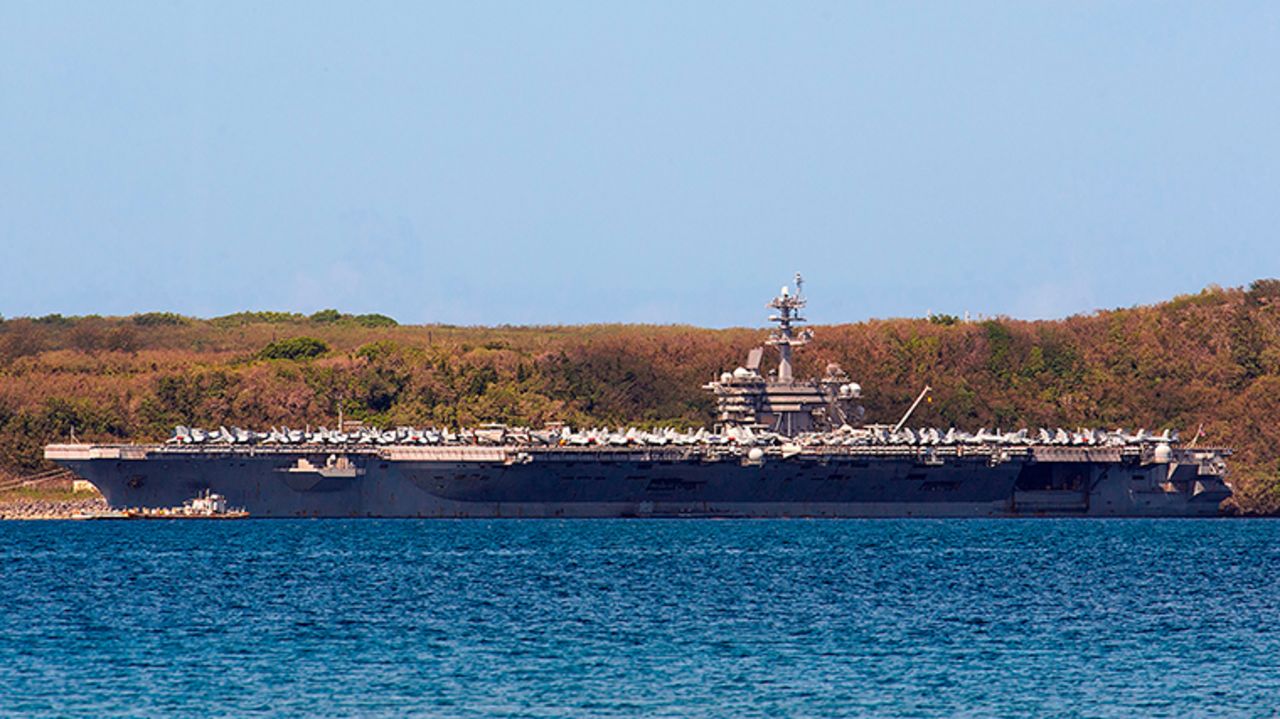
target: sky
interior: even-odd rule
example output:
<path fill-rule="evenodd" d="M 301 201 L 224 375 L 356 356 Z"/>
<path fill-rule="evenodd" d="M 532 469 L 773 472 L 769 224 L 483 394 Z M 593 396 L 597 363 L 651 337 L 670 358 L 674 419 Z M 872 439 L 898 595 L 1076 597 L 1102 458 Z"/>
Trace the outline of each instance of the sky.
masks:
<path fill-rule="evenodd" d="M 1270 2 L 504 2 L 13 2 L 0 3 L 0 315 L 115 314 L 163 310 L 208 317 L 248 309 L 387 313 L 402 322 L 467 324 L 682 323 L 716 327 L 764 325 L 765 303 L 797 270 L 805 274 L 811 321 L 831 323 L 942 312 L 1046 318 L 1138 304 L 1280 274 L 1280 3 Z"/>

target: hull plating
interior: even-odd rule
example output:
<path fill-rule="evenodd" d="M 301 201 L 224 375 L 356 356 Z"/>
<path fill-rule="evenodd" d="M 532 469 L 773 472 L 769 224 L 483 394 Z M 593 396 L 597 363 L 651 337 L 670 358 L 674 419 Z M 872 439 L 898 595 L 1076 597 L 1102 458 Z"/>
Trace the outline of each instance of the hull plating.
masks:
<path fill-rule="evenodd" d="M 1071 488 L 1020 488 L 1021 461 L 992 465 L 980 460 L 951 462 L 942 466 L 926 466 L 896 458 L 838 462 L 774 461 L 758 467 L 731 462 L 628 462 L 540 461 L 522 464 L 426 461 L 386 461 L 373 456 L 356 458 L 359 474 L 347 477 L 288 471 L 298 457 L 308 456 L 323 465 L 323 454 L 299 456 L 64 460 L 60 462 L 98 486 L 112 507 L 174 507 L 207 489 L 226 496 L 230 505 L 246 508 L 252 517 L 427 517 L 450 518 L 545 517 L 933 517 L 1056 516 L 1214 516 L 1228 489 L 1186 482 L 1180 491 L 1163 487 L 1167 467 L 1121 468 L 1107 464 L 1075 465 L 1072 471 L 1084 478 Z"/>

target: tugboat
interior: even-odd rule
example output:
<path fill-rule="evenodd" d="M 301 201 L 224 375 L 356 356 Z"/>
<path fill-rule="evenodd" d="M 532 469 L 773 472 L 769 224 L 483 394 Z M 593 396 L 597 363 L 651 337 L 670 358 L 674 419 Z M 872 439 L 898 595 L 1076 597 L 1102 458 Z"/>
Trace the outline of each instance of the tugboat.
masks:
<path fill-rule="evenodd" d="M 171 508 L 147 508 L 127 511 L 129 519 L 240 519 L 248 517 L 249 513 L 242 508 L 230 508 L 225 496 L 206 489 L 196 497 L 185 501 L 182 506 Z"/>
<path fill-rule="evenodd" d="M 154 518 L 165 519 L 172 518 L 195 519 L 239 519 L 249 517 L 248 512 L 242 508 L 230 508 L 224 495 L 214 493 L 210 490 L 206 490 L 195 498 L 188 500 L 180 507 L 169 509 L 144 509 L 139 511 L 140 518 Z"/>
<path fill-rule="evenodd" d="M 75 516 L 74 519 L 241 519 L 249 517 L 249 513 L 242 508 L 233 508 L 229 507 L 225 496 L 206 490 L 196 497 L 185 501 L 181 507 L 159 508 L 133 508 L 83 513 Z"/>

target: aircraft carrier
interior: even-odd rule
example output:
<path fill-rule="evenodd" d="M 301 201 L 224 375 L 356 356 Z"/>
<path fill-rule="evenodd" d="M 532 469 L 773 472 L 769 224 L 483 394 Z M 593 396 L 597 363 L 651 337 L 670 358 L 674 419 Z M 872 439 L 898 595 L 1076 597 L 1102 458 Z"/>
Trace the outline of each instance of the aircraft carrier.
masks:
<path fill-rule="evenodd" d="M 1173 432 L 1076 429 L 965 432 L 906 426 L 928 387 L 896 424 L 862 424 L 861 387 L 833 363 L 818 380 L 793 378 L 793 351 L 814 339 L 811 330 L 797 328 L 806 302 L 798 274 L 794 293 L 787 286 L 768 304 L 775 327 L 763 346 L 751 350 L 746 363 L 704 385 L 718 400 L 717 423 L 710 429 L 527 429 L 492 426 L 459 430 L 353 427 L 257 432 L 236 428 L 207 431 L 180 426 L 164 444 L 57 444 L 46 446 L 45 457 L 93 482 L 113 508 L 168 508 L 213 491 L 254 517 L 590 518 L 595 517 L 996 517 L 1041 516 L 1214 516 L 1231 491 L 1225 480 L 1227 448 L 1183 446 Z M 761 373 L 766 346 L 777 350 L 777 367 Z"/>

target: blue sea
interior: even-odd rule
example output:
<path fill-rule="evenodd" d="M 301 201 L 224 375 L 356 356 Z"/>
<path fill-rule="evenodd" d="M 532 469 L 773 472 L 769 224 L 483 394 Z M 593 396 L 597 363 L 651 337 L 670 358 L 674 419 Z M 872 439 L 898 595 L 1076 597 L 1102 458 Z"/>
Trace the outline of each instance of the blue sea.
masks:
<path fill-rule="evenodd" d="M 0 522 L 0 715 L 18 717 L 207 716 L 640 717 L 1280 717 L 1280 522 L 1204 520 L 610 521 L 248 521 L 236 522 Z"/>

